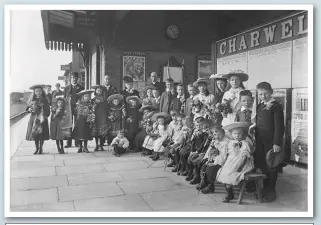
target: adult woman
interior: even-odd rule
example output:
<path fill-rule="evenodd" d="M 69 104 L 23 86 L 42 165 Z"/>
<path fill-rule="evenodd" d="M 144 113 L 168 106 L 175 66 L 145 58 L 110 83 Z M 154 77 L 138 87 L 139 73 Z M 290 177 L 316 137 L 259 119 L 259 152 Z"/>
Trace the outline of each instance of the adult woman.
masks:
<path fill-rule="evenodd" d="M 232 113 L 227 114 L 227 116 L 223 118 L 222 125 L 225 126 L 229 124 L 234 123 L 235 119 L 236 112 L 241 106 L 240 107 L 239 94 L 240 92 L 245 89 L 245 88 L 242 82 L 243 82 L 247 81 L 249 77 L 247 74 L 240 70 L 234 70 L 236 71 L 232 71 L 227 74 L 223 75 L 223 77 L 229 81 L 230 89 L 224 93 L 222 100 L 222 103 L 227 102 L 228 102 L 232 110 Z"/>
<path fill-rule="evenodd" d="M 195 83 L 194 81 L 194 86 L 197 86 L 199 91 L 199 94 L 195 95 L 193 99 L 198 99 L 205 105 L 206 105 L 210 106 L 214 104 L 214 95 L 209 92 L 208 87 L 209 82 L 208 80 L 203 78 L 199 78 Z"/>

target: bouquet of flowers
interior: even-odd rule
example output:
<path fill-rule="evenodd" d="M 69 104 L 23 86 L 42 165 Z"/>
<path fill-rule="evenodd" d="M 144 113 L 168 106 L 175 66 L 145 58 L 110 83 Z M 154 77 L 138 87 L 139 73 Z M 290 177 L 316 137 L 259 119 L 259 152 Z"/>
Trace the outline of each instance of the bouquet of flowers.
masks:
<path fill-rule="evenodd" d="M 95 121 L 95 110 L 97 106 L 97 104 L 92 104 L 94 105 L 91 105 L 87 108 L 89 108 L 89 112 L 87 118 L 87 120 L 86 121 L 90 123 L 90 127 L 92 127 L 92 126 Z"/>
<path fill-rule="evenodd" d="M 222 117 L 227 117 L 227 113 L 228 114 L 233 112 L 231 107 L 229 101 L 225 99 L 224 98 L 222 103 L 217 103 L 215 106 L 215 107 L 218 111 L 219 112 L 224 116 Z"/>
<path fill-rule="evenodd" d="M 217 108 L 213 106 L 207 105 L 205 105 L 205 113 L 207 118 L 213 121 L 214 124 L 219 124 L 220 122 L 221 115 L 222 115 L 220 110 Z"/>

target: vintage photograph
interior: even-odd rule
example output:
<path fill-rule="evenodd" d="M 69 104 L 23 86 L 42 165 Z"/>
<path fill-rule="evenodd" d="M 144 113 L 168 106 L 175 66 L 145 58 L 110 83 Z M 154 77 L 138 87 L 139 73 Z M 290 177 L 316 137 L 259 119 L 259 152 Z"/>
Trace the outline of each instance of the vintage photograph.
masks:
<path fill-rule="evenodd" d="M 313 211 L 313 95 L 313 22 L 313 6 L 213 6 L 184 6 L 174 11 L 170 6 L 106 6 L 36 6 L 32 7 L 6 6 L 6 73 L 7 117 L 5 162 L 6 160 L 6 217 L 27 217 L 174 217 L 313 217 Z"/>

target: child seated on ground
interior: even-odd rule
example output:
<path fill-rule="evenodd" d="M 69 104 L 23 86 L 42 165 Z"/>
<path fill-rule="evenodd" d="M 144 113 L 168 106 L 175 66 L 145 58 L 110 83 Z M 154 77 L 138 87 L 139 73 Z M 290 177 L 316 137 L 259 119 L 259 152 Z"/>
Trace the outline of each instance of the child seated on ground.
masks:
<path fill-rule="evenodd" d="M 233 139 L 228 142 L 227 147 L 227 152 L 228 156 L 225 162 L 222 167 L 219 171 L 217 177 L 217 181 L 221 183 L 225 184 L 226 191 L 226 195 L 222 201 L 227 204 L 230 200 L 234 199 L 234 196 L 232 187 L 238 185 L 244 179 L 244 175 L 254 169 L 254 161 L 251 152 L 250 145 L 245 139 L 248 129 L 251 123 L 243 122 L 234 122 L 234 123 L 224 126 L 223 129 L 230 131 Z"/>
<path fill-rule="evenodd" d="M 121 130 L 116 137 L 112 140 L 111 144 L 113 152 L 113 154 L 117 157 L 121 156 L 119 155 L 124 153 L 128 148 L 129 147 L 129 143 L 128 139 L 124 136 L 124 131 Z"/>
<path fill-rule="evenodd" d="M 221 125 L 216 125 L 212 130 L 213 139 L 203 159 L 203 164 L 201 168 L 201 174 L 205 174 L 203 175 L 201 183 L 195 188 L 200 191 L 204 194 L 210 193 L 214 193 L 215 189 L 214 183 L 216 179 L 217 173 L 220 168 L 225 161 L 227 156 L 227 144 L 229 140 L 225 135 L 225 133 Z"/>

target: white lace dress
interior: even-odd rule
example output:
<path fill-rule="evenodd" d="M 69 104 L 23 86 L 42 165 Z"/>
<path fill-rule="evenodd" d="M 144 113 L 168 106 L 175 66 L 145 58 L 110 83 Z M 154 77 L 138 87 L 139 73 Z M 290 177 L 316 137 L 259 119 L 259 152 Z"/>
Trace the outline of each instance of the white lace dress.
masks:
<path fill-rule="evenodd" d="M 223 126 L 225 126 L 235 122 L 235 118 L 237 110 L 240 109 L 241 105 L 240 103 L 239 94 L 243 89 L 240 87 L 238 88 L 232 88 L 226 92 L 224 94 L 222 100 L 222 104 L 225 100 L 229 101 L 230 105 L 230 106 L 232 109 L 232 113 L 228 114 L 227 117 L 228 118 L 223 118 L 222 125 Z"/>

